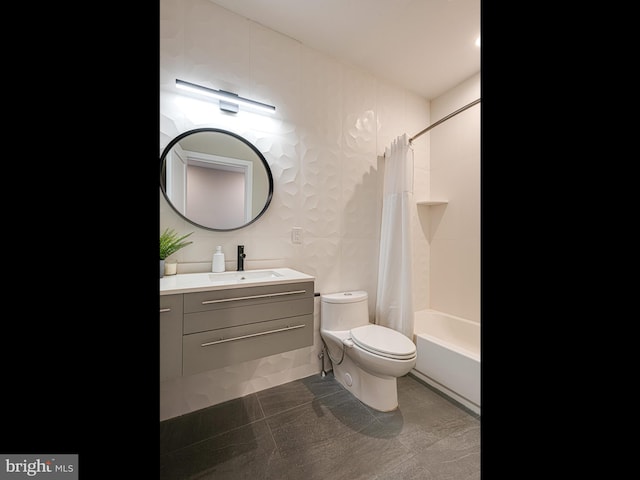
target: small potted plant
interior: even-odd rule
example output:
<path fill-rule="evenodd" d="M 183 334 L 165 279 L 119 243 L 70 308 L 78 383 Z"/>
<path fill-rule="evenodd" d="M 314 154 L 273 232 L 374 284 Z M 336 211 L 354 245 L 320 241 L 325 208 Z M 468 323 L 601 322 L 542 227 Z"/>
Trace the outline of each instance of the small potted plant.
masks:
<path fill-rule="evenodd" d="M 184 247 L 192 243 L 192 241 L 185 241 L 186 238 L 190 236 L 193 232 L 180 236 L 172 229 L 167 228 L 160 234 L 160 277 L 164 277 L 165 260 L 168 256 L 174 253 Z"/>

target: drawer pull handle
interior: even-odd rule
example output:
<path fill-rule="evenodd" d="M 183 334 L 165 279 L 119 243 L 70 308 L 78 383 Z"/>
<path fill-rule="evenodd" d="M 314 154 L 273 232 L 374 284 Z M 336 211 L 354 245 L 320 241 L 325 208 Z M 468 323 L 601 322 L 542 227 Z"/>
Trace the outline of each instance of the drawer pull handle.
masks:
<path fill-rule="evenodd" d="M 226 339 L 222 338 L 219 340 L 205 343 L 201 344 L 201 347 L 204 347 L 217 344 L 229 342 L 237 340 L 255 337 L 269 334 L 291 330 L 305 327 L 305 324 L 301 324 L 303 325 L 289 326 L 283 328 L 271 330 L 263 332 L 234 337 Z"/>
<path fill-rule="evenodd" d="M 225 299 L 202 301 L 202 305 L 218 303 L 235 301 L 253 299 L 274 297 L 278 296 L 298 294 L 302 294 L 306 293 L 306 290 L 295 290 L 297 291 L 292 291 L 276 293 L 265 294 L 248 296 L 242 297 L 237 297 Z"/>
<path fill-rule="evenodd" d="M 161 308 L 160 311 L 160 313 L 164 313 L 172 311 L 171 310 L 171 308 Z"/>

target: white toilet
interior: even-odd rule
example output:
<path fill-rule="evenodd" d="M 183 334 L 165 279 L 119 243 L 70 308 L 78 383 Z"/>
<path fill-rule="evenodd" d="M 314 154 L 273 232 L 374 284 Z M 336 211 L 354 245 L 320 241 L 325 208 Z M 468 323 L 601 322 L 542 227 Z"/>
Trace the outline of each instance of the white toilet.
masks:
<path fill-rule="evenodd" d="M 405 375 L 415 366 L 417 357 L 415 344 L 404 335 L 390 328 L 369 323 L 368 306 L 368 294 L 364 291 L 354 291 L 321 295 L 320 332 L 329 352 L 335 378 L 360 401 L 378 411 L 391 411 L 398 407 L 397 388 L 397 377 Z"/>

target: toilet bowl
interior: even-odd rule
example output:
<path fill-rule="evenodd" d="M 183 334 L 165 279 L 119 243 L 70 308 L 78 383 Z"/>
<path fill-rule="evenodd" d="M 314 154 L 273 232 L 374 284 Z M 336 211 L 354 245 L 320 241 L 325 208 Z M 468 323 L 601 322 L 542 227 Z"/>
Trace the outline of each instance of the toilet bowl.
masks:
<path fill-rule="evenodd" d="M 415 344 L 404 335 L 390 328 L 369 323 L 368 308 L 368 293 L 363 291 L 352 291 L 321 295 L 320 334 L 326 346 L 333 368 L 335 378 L 358 399 L 375 410 L 390 411 L 398 408 L 397 389 L 397 377 L 405 375 L 415 366 L 417 357 Z"/>

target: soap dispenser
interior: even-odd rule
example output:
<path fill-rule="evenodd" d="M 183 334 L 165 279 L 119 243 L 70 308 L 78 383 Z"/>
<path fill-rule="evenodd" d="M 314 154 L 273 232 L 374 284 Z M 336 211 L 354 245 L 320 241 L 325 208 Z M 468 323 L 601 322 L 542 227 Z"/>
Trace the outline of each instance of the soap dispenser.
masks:
<path fill-rule="evenodd" d="M 216 251 L 213 255 L 212 268 L 212 272 L 216 273 L 225 272 L 225 259 L 224 254 L 221 246 L 217 246 Z"/>

